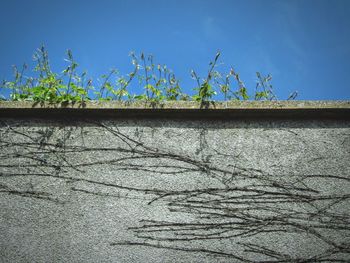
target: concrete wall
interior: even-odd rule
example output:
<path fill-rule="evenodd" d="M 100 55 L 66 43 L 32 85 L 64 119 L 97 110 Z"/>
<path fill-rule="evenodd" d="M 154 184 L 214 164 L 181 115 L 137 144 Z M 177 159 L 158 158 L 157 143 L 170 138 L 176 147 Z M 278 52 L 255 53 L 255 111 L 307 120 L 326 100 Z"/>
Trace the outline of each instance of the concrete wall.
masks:
<path fill-rule="evenodd" d="M 350 122 L 349 118 L 333 119 L 306 119 L 268 118 L 260 119 L 257 112 L 256 118 L 238 119 L 199 119 L 145 118 L 104 119 L 100 118 L 55 119 L 11 118 L 1 117 L 0 122 L 0 262 L 255 262 L 350 262 Z"/>

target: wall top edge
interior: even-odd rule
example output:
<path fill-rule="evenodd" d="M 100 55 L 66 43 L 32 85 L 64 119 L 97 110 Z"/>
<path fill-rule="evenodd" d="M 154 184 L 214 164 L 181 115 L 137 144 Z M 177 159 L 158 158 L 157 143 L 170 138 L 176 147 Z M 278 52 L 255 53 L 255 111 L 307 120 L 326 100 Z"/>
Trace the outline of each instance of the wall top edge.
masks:
<path fill-rule="evenodd" d="M 50 103 L 46 102 L 42 103 L 27 101 L 0 101 L 0 111 L 3 109 L 90 109 L 97 110 L 114 109 L 116 110 L 121 109 L 125 110 L 130 109 L 146 110 L 151 109 L 188 110 L 209 109 L 215 110 L 232 109 L 251 109 L 255 110 L 260 109 L 272 109 L 276 110 L 283 109 L 297 110 L 308 109 L 350 109 L 350 100 L 346 101 L 311 101 L 307 100 L 303 101 L 246 101 L 208 102 L 204 103 L 189 101 L 168 101 L 155 103 L 143 101 L 132 102 L 114 101 L 93 101 L 69 103 Z"/>
<path fill-rule="evenodd" d="M 78 119 L 95 118 L 166 118 L 189 119 L 200 119 L 204 118 L 217 119 L 235 119 L 239 118 L 244 119 L 269 119 L 273 118 L 292 119 L 343 119 L 350 120 L 350 101 L 244 101 L 214 102 L 202 103 L 190 101 L 171 101 L 156 103 L 144 102 L 140 101 L 134 102 L 122 102 L 114 101 L 110 102 L 92 101 L 81 103 L 62 103 L 58 104 L 42 103 L 35 103 L 27 101 L 16 102 L 14 101 L 0 101 L 0 118 L 38 118 L 61 119 L 74 118 Z"/>

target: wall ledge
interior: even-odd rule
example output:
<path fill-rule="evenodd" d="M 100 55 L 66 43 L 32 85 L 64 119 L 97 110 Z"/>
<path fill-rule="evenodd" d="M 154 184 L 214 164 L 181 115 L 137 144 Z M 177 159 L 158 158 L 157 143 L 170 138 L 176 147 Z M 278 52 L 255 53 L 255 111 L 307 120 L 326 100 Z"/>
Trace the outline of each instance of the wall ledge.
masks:
<path fill-rule="evenodd" d="M 0 101 L 0 118 L 108 118 L 195 118 L 215 118 L 224 119 L 247 118 L 256 118 L 317 119 L 323 118 L 340 119 L 350 119 L 350 101 L 242 101 L 214 102 L 202 103 L 190 101 L 169 101 L 157 103 L 143 102 L 144 101 L 131 102 L 109 101 L 111 102 L 91 101 L 80 103 L 35 103 L 28 101 Z"/>

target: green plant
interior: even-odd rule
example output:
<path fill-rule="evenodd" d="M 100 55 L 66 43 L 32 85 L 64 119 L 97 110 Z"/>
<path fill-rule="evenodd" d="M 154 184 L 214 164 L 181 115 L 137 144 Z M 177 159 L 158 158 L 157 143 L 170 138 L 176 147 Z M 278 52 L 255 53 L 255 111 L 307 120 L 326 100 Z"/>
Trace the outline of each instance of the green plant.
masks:
<path fill-rule="evenodd" d="M 220 55 L 220 52 L 217 52 L 216 57 L 215 55 L 214 61 L 210 62 L 210 67 L 206 78 L 202 82 L 201 80 L 194 70 L 191 70 L 191 74 L 192 78 L 196 80 L 198 87 L 193 89 L 199 93 L 191 97 L 196 101 L 203 102 L 207 102 L 207 101 L 212 99 L 213 96 L 217 94 L 217 93 L 213 88 L 211 81 L 213 77 L 213 73 L 215 73 L 214 69 L 216 65 L 218 59 Z"/>
<path fill-rule="evenodd" d="M 271 82 L 272 78 L 270 74 L 265 77 L 257 71 L 257 83 L 254 94 L 250 96 L 248 90 L 238 74 L 232 67 L 227 74 L 220 73 L 217 69 L 220 52 L 216 53 L 215 58 L 209 64 L 209 69 L 205 78 L 201 79 L 195 71 L 191 69 L 191 76 L 196 82 L 198 86 L 193 89 L 196 93 L 192 96 L 182 92 L 179 81 L 171 70 L 165 65 L 154 62 L 154 56 L 141 53 L 140 58 L 132 51 L 130 55 L 133 69 L 128 75 L 122 75 L 115 69 L 111 69 L 108 74 L 102 75 L 99 87 L 94 87 L 92 78 L 87 78 L 86 70 L 80 74 L 77 71 L 78 65 L 74 58 L 71 50 L 66 51 L 68 65 L 59 75 L 51 70 L 48 53 L 43 45 L 34 53 L 33 58 L 36 64 L 34 70 L 36 77 L 27 77 L 23 74 L 28 68 L 25 63 L 20 70 L 15 65 L 13 68 L 14 80 L 5 82 L 0 86 L 0 100 L 25 100 L 39 102 L 59 103 L 64 102 L 82 102 L 88 100 L 94 100 L 107 101 L 111 100 L 124 101 L 140 100 L 153 103 L 158 103 L 162 101 L 187 100 L 193 100 L 202 103 L 212 102 L 219 93 L 223 97 L 224 101 L 231 100 L 277 100 Z M 132 94 L 129 89 L 134 79 L 137 79 L 139 84 L 144 92 Z M 1 94 L 6 89 L 10 89 L 10 97 Z M 237 90 L 232 89 L 232 80 L 237 82 Z M 295 99 L 298 93 L 294 92 L 287 99 Z"/>
<path fill-rule="evenodd" d="M 76 69 L 79 65 L 74 61 L 72 53 L 70 50 L 67 50 L 67 57 L 69 57 L 65 60 L 70 63 L 69 64 L 67 68 L 63 71 L 64 76 L 68 76 L 68 82 L 66 86 L 61 84 L 61 88 L 67 92 L 63 93 L 63 94 L 59 92 L 60 98 L 58 98 L 59 100 L 66 101 L 83 101 L 87 99 L 89 99 L 88 96 L 88 92 L 91 87 L 91 82 L 88 82 L 84 89 L 84 79 L 86 75 L 86 74 L 85 70 L 80 76 L 76 73 Z"/>
<path fill-rule="evenodd" d="M 194 89 L 198 92 L 196 95 L 192 96 L 193 100 L 201 102 L 208 102 L 218 93 L 217 90 L 222 93 L 225 101 L 234 99 L 237 100 L 248 100 L 252 97 L 248 95 L 248 90 L 237 72 L 231 67 L 230 71 L 223 77 L 221 73 L 215 69 L 219 57 L 221 53 L 218 51 L 214 59 L 209 65 L 210 67 L 206 78 L 202 82 L 194 70 L 191 71 L 192 78 L 196 80 L 198 86 Z M 254 96 L 254 100 L 277 100 L 277 98 L 273 91 L 273 88 L 271 83 L 272 77 L 270 74 L 264 77 L 258 72 L 256 72 L 258 80 L 256 87 Z M 231 78 L 233 78 L 236 80 L 238 88 L 236 91 L 233 91 L 231 86 L 232 84 Z M 289 97 L 294 99 L 296 97 L 296 93 L 292 93 L 294 95 Z"/>
<path fill-rule="evenodd" d="M 11 94 L 10 98 L 13 100 L 26 100 L 38 102 L 46 102 L 53 103 L 74 101 L 72 102 L 88 100 L 88 90 L 92 88 L 91 84 L 92 80 L 89 80 L 84 89 L 84 78 L 87 72 L 85 72 L 80 76 L 75 72 L 78 65 L 73 59 L 72 51 L 68 50 L 66 59 L 69 63 L 68 67 L 62 72 L 62 76 L 51 71 L 48 54 L 48 53 L 43 45 L 37 50 L 33 56 L 33 58 L 36 64 L 34 71 L 38 73 L 38 78 L 30 77 L 25 79 L 23 74 L 27 67 L 24 63 L 21 71 L 18 71 L 17 67 L 14 67 L 14 81 L 4 81 L 3 87 L 11 90 Z M 64 77 L 68 78 L 67 84 L 64 84 Z"/>
<path fill-rule="evenodd" d="M 153 55 L 148 55 L 146 60 L 146 56 L 142 52 L 140 57 L 142 65 L 138 64 L 138 59 L 133 52 L 133 60 L 136 64 L 138 68 L 143 68 L 144 75 L 140 74 L 138 75 L 139 83 L 144 86 L 145 93 L 138 95 L 134 96 L 135 99 L 144 100 L 152 102 L 157 102 L 167 100 L 171 100 L 186 99 L 186 95 L 182 93 L 180 88 L 179 81 L 175 76 L 175 75 L 166 65 L 156 64 L 155 65 Z"/>

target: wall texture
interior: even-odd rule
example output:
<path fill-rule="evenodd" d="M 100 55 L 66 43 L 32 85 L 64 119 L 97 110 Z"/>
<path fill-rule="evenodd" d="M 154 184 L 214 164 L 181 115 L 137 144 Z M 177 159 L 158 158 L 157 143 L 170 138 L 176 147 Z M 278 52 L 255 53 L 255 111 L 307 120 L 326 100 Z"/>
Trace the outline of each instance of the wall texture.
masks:
<path fill-rule="evenodd" d="M 55 119 L 11 118 L 1 117 L 0 125 L 0 262 L 255 262 L 350 262 L 350 119 L 227 119 L 223 120 L 207 119 L 138 118 L 112 119 Z"/>

